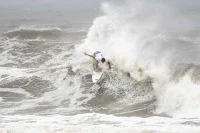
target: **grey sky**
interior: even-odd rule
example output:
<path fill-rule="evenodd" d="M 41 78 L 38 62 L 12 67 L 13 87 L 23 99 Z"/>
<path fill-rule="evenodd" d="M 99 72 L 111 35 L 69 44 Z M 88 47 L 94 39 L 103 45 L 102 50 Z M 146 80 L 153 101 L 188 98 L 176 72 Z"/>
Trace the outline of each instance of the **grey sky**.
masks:
<path fill-rule="evenodd" d="M 106 0 L 33 0 L 35 1 L 29 0 L 6 0 L 1 2 L 1 6 L 6 6 L 4 7 L 12 6 L 17 7 L 18 5 L 18 7 L 22 6 L 20 7 L 26 6 L 30 7 L 45 6 L 44 8 L 47 8 L 49 6 L 52 8 L 58 8 L 56 7 L 65 8 L 67 9 L 68 8 L 72 9 L 76 10 L 74 9 L 84 8 L 99 7 L 100 3 Z"/>
<path fill-rule="evenodd" d="M 99 16 L 100 12 L 100 7 L 102 2 L 107 1 L 105 0 L 7 0 L 5 1 L 1 0 L 0 8 L 1 12 L 0 13 L 0 17 L 5 17 L 7 16 L 11 18 L 20 17 L 34 16 L 36 17 L 41 14 L 51 15 L 53 18 L 58 17 L 57 14 L 60 14 L 60 18 L 67 18 L 70 20 L 86 20 L 90 21 L 96 17 Z M 32 14 L 29 13 L 32 12 Z M 46 13 L 49 12 L 49 14 Z M 18 16 L 15 15 L 18 14 Z"/>
<path fill-rule="evenodd" d="M 5 13 L 11 17 L 17 17 L 12 13 L 19 14 L 19 17 L 30 16 L 26 11 L 29 10 L 33 11 L 33 15 L 37 15 L 42 13 L 49 15 L 53 17 L 60 13 L 60 18 L 62 17 L 82 20 L 85 19 L 91 20 L 90 21 L 96 17 L 100 16 L 100 7 L 102 2 L 108 1 L 113 3 L 120 2 L 120 7 L 121 5 L 123 9 L 127 7 L 123 7 L 125 1 L 132 3 L 130 8 L 137 8 L 137 5 L 134 3 L 142 3 L 144 7 L 142 10 L 143 15 L 146 11 L 148 16 L 161 16 L 161 23 L 165 23 L 170 24 L 176 27 L 195 27 L 199 27 L 200 15 L 200 0 L 194 0 L 190 1 L 188 0 L 1 0 L 0 9 L 1 10 L 0 15 L 1 18 L 5 16 Z M 55 14 L 46 14 L 50 11 L 54 11 Z M 14 12 L 10 12 L 11 9 Z"/>

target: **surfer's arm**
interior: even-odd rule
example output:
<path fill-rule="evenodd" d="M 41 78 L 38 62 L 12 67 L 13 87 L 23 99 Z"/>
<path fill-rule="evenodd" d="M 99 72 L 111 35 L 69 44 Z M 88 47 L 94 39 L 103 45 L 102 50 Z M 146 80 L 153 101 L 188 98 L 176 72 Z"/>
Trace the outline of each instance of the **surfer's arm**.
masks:
<path fill-rule="evenodd" d="M 95 57 L 89 54 L 85 53 L 83 54 L 86 55 L 94 59 L 95 59 Z"/>

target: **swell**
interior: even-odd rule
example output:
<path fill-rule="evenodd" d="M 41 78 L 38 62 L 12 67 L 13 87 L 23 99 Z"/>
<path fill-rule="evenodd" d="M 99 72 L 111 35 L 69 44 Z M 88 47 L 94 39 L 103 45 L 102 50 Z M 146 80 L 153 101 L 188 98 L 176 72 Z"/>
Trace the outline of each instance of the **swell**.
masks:
<path fill-rule="evenodd" d="M 71 31 L 70 29 L 66 31 L 62 29 L 59 27 L 34 27 L 28 26 L 30 27 L 20 27 L 10 31 L 8 31 L 2 35 L 5 37 L 13 38 L 26 39 L 35 39 L 40 38 L 52 40 L 55 39 L 61 39 L 65 37 L 66 38 L 69 40 L 76 37 L 80 40 L 78 37 L 80 36 L 82 38 L 83 38 L 82 36 L 85 36 L 87 32 L 84 30 Z"/>
<path fill-rule="evenodd" d="M 47 38 L 57 38 L 61 36 L 64 32 L 61 28 L 57 27 L 52 27 L 42 28 L 26 27 L 22 27 L 15 29 L 11 31 L 9 31 L 3 34 L 5 36 L 11 38 L 18 37 L 24 39 L 33 39 L 38 37 Z"/>

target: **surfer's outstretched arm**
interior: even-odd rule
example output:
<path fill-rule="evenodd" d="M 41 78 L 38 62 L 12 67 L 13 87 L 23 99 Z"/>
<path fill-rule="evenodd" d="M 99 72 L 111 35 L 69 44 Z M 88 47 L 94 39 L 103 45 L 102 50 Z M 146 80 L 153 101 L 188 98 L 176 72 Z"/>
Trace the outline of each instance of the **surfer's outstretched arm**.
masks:
<path fill-rule="evenodd" d="M 94 59 L 95 59 L 95 57 L 89 54 L 85 53 L 83 54 L 86 55 Z"/>

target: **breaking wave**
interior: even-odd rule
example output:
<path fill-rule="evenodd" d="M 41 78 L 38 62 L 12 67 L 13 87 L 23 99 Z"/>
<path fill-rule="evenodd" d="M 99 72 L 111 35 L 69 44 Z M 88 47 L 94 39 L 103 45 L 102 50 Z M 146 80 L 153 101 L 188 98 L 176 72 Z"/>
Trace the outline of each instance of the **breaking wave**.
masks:
<path fill-rule="evenodd" d="M 176 117 L 199 117 L 200 103 L 200 91 L 199 76 L 194 73 L 199 73 L 200 47 L 198 43 L 199 34 L 200 32 L 196 29 L 198 26 L 193 17 L 186 18 L 185 16 L 182 16 L 181 9 L 176 7 L 177 5 L 172 2 L 164 4 L 158 2 L 156 8 L 153 2 L 143 1 L 128 1 L 124 4 L 103 3 L 102 8 L 104 15 L 95 19 L 84 43 L 77 49 L 78 53 L 82 53 L 85 51 L 92 53 L 97 50 L 103 52 L 106 58 L 110 59 L 116 69 L 121 71 L 124 73 L 129 73 L 133 80 L 125 83 L 127 84 L 131 84 L 136 81 L 139 83 L 143 81 L 152 80 L 151 85 L 144 87 L 147 90 L 152 87 L 153 89 L 156 101 L 154 113 L 165 114 Z M 116 89 L 115 84 L 121 84 L 115 79 L 110 87 Z M 182 21 L 181 25 L 177 25 L 178 21 Z M 137 85 L 129 85 L 134 89 Z M 88 58 L 83 58 L 85 62 Z M 128 99 L 128 95 L 126 95 L 126 100 Z M 174 22 L 170 20 L 175 19 Z M 187 8 L 191 8 L 189 5 Z M 192 14 L 198 16 L 198 14 Z M 144 93 L 147 95 L 150 93 Z M 136 97 L 133 94 L 132 97 Z"/>

